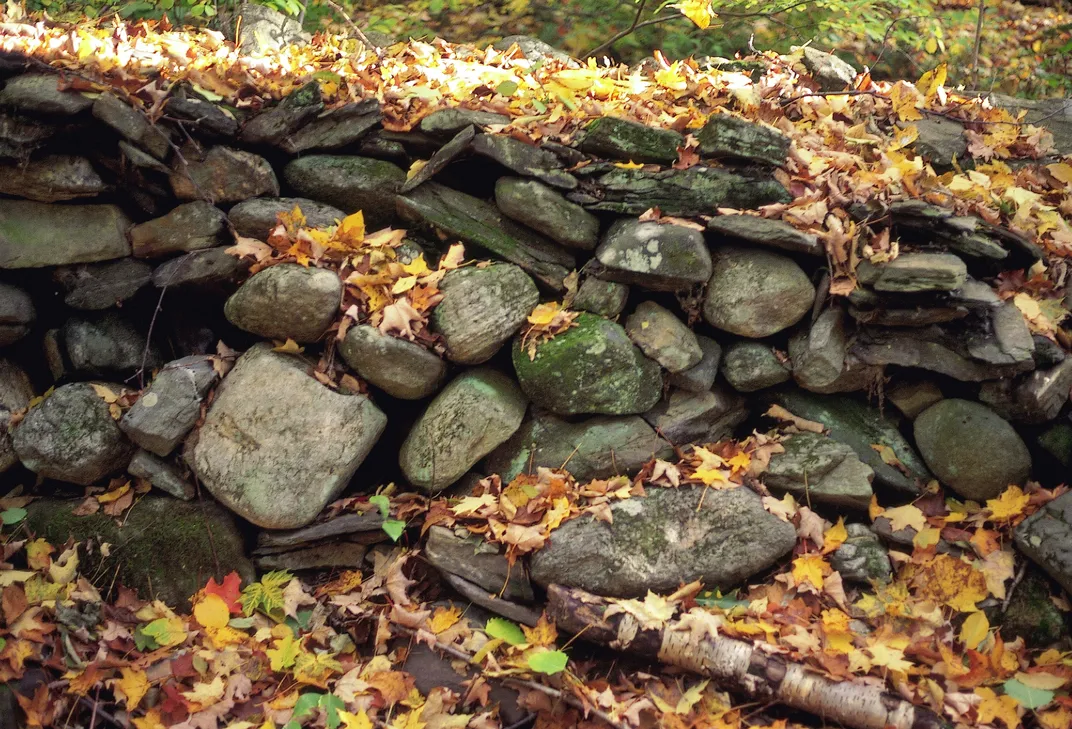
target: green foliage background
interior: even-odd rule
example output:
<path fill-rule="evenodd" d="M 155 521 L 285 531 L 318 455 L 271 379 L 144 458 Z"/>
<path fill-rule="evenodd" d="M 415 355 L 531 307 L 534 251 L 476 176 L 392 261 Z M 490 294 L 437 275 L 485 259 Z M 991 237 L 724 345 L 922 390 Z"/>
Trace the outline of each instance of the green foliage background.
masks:
<path fill-rule="evenodd" d="M 700 30 L 666 0 L 482 0 L 337 0 L 336 5 L 360 27 L 396 38 L 430 38 L 440 36 L 456 42 L 488 43 L 510 34 L 533 35 L 580 58 L 632 24 L 640 8 L 641 27 L 601 53 L 632 64 L 659 49 L 670 59 L 693 55 L 731 57 L 750 49 L 788 51 L 791 46 L 807 43 L 836 52 L 859 67 L 869 67 L 876 77 L 914 78 L 943 61 L 949 65 L 951 82 L 970 85 L 978 1 L 972 0 L 711 0 L 716 19 L 707 30 Z M 1010 0 L 986 0 L 978 89 L 1031 97 L 1072 96 L 1072 16 L 1065 0 L 1044 0 L 1045 6 L 1024 5 Z M 207 23 L 217 27 L 235 16 L 237 0 L 137 0 L 117 4 L 114 0 L 26 0 L 28 11 L 45 11 L 58 20 L 117 13 L 131 19 L 158 19 L 166 16 L 172 23 Z M 300 19 L 307 30 L 347 31 L 342 13 L 323 0 L 255 0 Z M 667 18 L 646 26 L 647 20 Z"/>

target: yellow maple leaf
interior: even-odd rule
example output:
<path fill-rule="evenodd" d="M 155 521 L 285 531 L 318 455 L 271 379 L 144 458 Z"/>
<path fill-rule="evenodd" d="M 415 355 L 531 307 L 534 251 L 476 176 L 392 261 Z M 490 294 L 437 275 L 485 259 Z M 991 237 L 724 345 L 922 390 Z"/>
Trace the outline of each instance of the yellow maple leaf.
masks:
<path fill-rule="evenodd" d="M 890 100 L 899 121 L 915 121 L 924 118 L 917 108 L 921 101 L 919 92 L 911 86 L 903 82 L 899 82 L 890 89 Z"/>
<path fill-rule="evenodd" d="M 975 694 L 982 699 L 977 707 L 978 722 L 982 724 L 990 724 L 996 719 L 1000 720 L 1009 729 L 1015 729 L 1021 725 L 1018 711 L 1019 703 L 1013 697 L 1005 695 L 997 696 L 993 690 L 985 687 L 975 689 Z"/>
<path fill-rule="evenodd" d="M 987 637 L 989 630 L 989 622 L 984 612 L 978 611 L 969 615 L 962 624 L 959 636 L 960 641 L 964 644 L 965 648 L 973 650 L 978 648 L 979 644 Z"/>
<path fill-rule="evenodd" d="M 408 264 L 402 264 L 403 271 L 408 275 L 417 276 L 422 276 L 431 272 L 424 258 L 423 252 Z"/>
<path fill-rule="evenodd" d="M 226 626 L 230 618 L 230 612 L 227 604 L 219 595 L 213 594 L 206 595 L 194 605 L 193 614 L 198 623 L 204 627 L 218 629 Z"/>
<path fill-rule="evenodd" d="M 121 678 L 109 681 L 110 685 L 124 701 L 128 712 L 132 711 L 137 707 L 149 688 L 148 680 L 144 671 L 129 667 L 120 669 Z"/>
<path fill-rule="evenodd" d="M 1039 712 L 1036 715 L 1040 725 L 1043 729 L 1070 729 L 1072 726 L 1072 710 L 1062 707 L 1051 711 Z"/>
<path fill-rule="evenodd" d="M 438 634 L 448 629 L 457 623 L 461 616 L 461 610 L 455 607 L 450 608 L 438 607 L 429 622 L 429 628 L 434 634 Z"/>
<path fill-rule="evenodd" d="M 951 555 L 940 554 L 925 563 L 915 577 L 917 596 L 931 599 L 963 612 L 975 612 L 977 603 L 986 598 L 989 592 L 985 575 L 967 562 Z"/>
<path fill-rule="evenodd" d="M 537 305 L 526 319 L 531 325 L 539 327 L 547 326 L 551 324 L 562 309 L 561 304 L 557 302 L 551 302 Z"/>
<path fill-rule="evenodd" d="M 933 527 L 928 527 L 919 530 L 912 540 L 913 546 L 921 549 L 925 549 L 938 544 L 941 536 L 941 530 Z"/>
<path fill-rule="evenodd" d="M 711 0 L 683 0 L 682 2 L 669 5 L 678 10 L 699 28 L 704 29 L 708 28 L 714 16 L 711 6 Z"/>
<path fill-rule="evenodd" d="M 522 625 L 521 628 L 529 645 L 536 647 L 554 646 L 557 640 L 558 634 L 554 623 L 547 619 L 546 612 L 540 616 L 536 626 L 532 628 Z"/>
<path fill-rule="evenodd" d="M 892 530 L 897 531 L 910 527 L 918 531 L 923 530 L 926 526 L 925 516 L 919 508 L 911 504 L 907 504 L 899 507 L 884 510 L 881 515 L 885 517 L 890 521 Z"/>
<path fill-rule="evenodd" d="M 871 656 L 871 662 L 873 666 L 880 666 L 888 669 L 896 673 L 905 673 L 912 668 L 912 663 L 904 659 L 904 654 L 903 650 L 888 644 L 880 642 L 868 647 L 866 650 Z"/>
<path fill-rule="evenodd" d="M 824 576 L 830 574 L 832 570 L 830 566 L 820 555 L 812 554 L 805 554 L 793 560 L 792 573 L 795 584 L 799 586 L 805 583 L 809 583 L 820 591 L 823 587 Z"/>
<path fill-rule="evenodd" d="M 918 90 L 928 98 L 936 94 L 939 88 L 944 85 L 947 77 L 947 64 L 943 63 L 934 69 L 923 74 L 916 85 Z"/>
<path fill-rule="evenodd" d="M 547 531 L 549 532 L 559 527 L 564 520 L 569 516 L 571 510 L 571 506 L 568 498 L 564 497 L 553 499 L 551 508 L 546 512 L 544 518 L 543 523 Z"/>
<path fill-rule="evenodd" d="M 692 474 L 706 485 L 718 488 L 722 486 L 737 486 L 733 483 L 729 480 L 729 474 L 725 471 L 719 469 L 699 468 Z"/>
<path fill-rule="evenodd" d="M 1046 168 L 1054 178 L 1066 185 L 1072 183 L 1072 165 L 1066 162 L 1062 162 L 1046 165 Z"/>
<path fill-rule="evenodd" d="M 359 210 L 343 219 L 339 224 L 334 236 L 334 240 L 348 247 L 355 248 L 359 247 L 364 240 L 366 230 L 363 212 Z"/>
<path fill-rule="evenodd" d="M 643 629 L 661 629 L 674 615 L 676 608 L 664 598 L 648 590 L 644 602 L 633 599 L 615 599 L 605 613 L 608 617 L 614 614 L 626 613 L 635 617 Z"/>
<path fill-rule="evenodd" d="M 733 473 L 739 473 L 748 470 L 751 465 L 752 460 L 751 455 L 744 451 L 739 451 L 725 463 L 730 466 Z"/>
<path fill-rule="evenodd" d="M 338 716 L 342 723 L 342 729 L 373 729 L 373 724 L 363 709 L 356 714 L 351 713 L 344 710 L 338 710 Z"/>
<path fill-rule="evenodd" d="M 301 354 L 304 350 L 304 348 L 300 346 L 292 339 L 288 338 L 284 343 L 274 346 L 273 351 L 282 353 L 293 354 Z"/>
<path fill-rule="evenodd" d="M 617 167 L 624 169 L 630 170 L 635 169 L 642 169 L 645 165 L 642 163 L 636 163 L 631 160 L 628 162 L 624 162 L 612 163 Z"/>
<path fill-rule="evenodd" d="M 217 702 L 222 698 L 225 687 L 222 677 L 216 675 L 211 682 L 199 682 L 195 683 L 190 691 L 182 692 L 182 696 L 192 703 L 197 704 L 203 708 L 211 705 Z"/>
<path fill-rule="evenodd" d="M 846 541 L 848 537 L 847 530 L 844 523 L 844 517 L 839 517 L 838 522 L 825 530 L 823 534 L 823 548 L 822 553 L 827 554 L 832 553 Z"/>
<path fill-rule="evenodd" d="M 990 521 L 1005 521 L 1010 520 L 1022 514 L 1024 509 L 1028 504 L 1031 498 L 1015 485 L 1011 485 L 996 499 L 987 500 L 986 506 L 990 513 Z"/>
<path fill-rule="evenodd" d="M 150 709 L 144 717 L 133 717 L 131 720 L 136 729 L 166 729 L 166 728 L 157 709 Z"/>

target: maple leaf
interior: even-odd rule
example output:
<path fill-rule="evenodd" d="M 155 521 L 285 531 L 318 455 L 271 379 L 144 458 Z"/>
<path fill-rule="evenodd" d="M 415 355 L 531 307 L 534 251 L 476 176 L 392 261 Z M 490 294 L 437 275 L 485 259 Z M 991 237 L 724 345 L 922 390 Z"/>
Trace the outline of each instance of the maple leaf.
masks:
<path fill-rule="evenodd" d="M 828 554 L 833 552 L 845 542 L 848 537 L 847 530 L 844 523 L 844 516 L 838 518 L 838 522 L 825 530 L 823 534 L 822 545 L 823 554 Z"/>
<path fill-rule="evenodd" d="M 886 509 L 881 512 L 881 516 L 885 517 L 890 521 L 891 529 L 896 532 L 909 527 L 919 531 L 926 527 L 926 519 L 923 513 L 919 508 L 912 504 L 908 504 L 902 506 L 890 509 Z"/>
<path fill-rule="evenodd" d="M 904 653 L 902 649 L 883 643 L 877 643 L 866 648 L 871 657 L 871 664 L 874 666 L 880 666 L 888 669 L 896 673 L 905 673 L 912 668 L 912 663 L 908 661 L 904 660 Z"/>
<path fill-rule="evenodd" d="M 660 596 L 649 590 L 643 602 L 633 599 L 622 599 L 612 600 L 610 605 L 605 612 L 606 617 L 621 613 L 628 614 L 637 619 L 641 627 L 645 629 L 661 629 L 672 618 L 676 611 L 676 607 Z"/>
<path fill-rule="evenodd" d="M 120 668 L 120 678 L 110 680 L 108 684 L 124 702 L 128 712 L 132 712 L 137 707 L 148 690 L 149 686 L 148 679 L 144 671 L 130 667 Z"/>
<path fill-rule="evenodd" d="M 447 630 L 456 624 L 459 620 L 461 616 L 461 610 L 455 607 L 448 608 L 438 607 L 429 622 L 429 630 L 437 635 Z"/>
<path fill-rule="evenodd" d="M 210 594 L 205 596 L 194 605 L 193 614 L 198 623 L 204 627 L 217 629 L 225 627 L 229 621 L 230 613 L 226 602 L 219 595 Z"/>
<path fill-rule="evenodd" d="M 421 324 L 424 320 L 422 314 L 414 309 L 406 297 L 403 297 L 397 301 L 384 307 L 382 311 L 383 318 L 379 326 L 379 331 L 384 334 L 397 334 L 412 341 L 416 338 L 416 333 L 423 327 L 419 326 L 414 330 L 414 324 Z"/>
<path fill-rule="evenodd" d="M 209 682 L 197 682 L 190 691 L 182 692 L 182 696 L 188 701 L 201 707 L 202 708 L 213 705 L 223 697 L 225 686 L 223 679 L 217 675 Z"/>
<path fill-rule="evenodd" d="M 916 576 L 915 583 L 919 594 L 932 599 L 962 612 L 974 612 L 978 602 L 986 598 L 988 591 L 985 576 L 970 564 L 958 558 L 944 554 L 939 554 L 924 564 Z"/>
<path fill-rule="evenodd" d="M 279 672 L 293 667 L 301 650 L 300 644 L 295 638 L 290 629 L 286 628 L 285 635 L 274 639 L 274 647 L 265 651 L 270 661 L 272 670 Z"/>
<path fill-rule="evenodd" d="M 326 688 L 326 679 L 331 673 L 342 672 L 342 666 L 335 658 L 333 653 L 313 653 L 302 651 L 298 655 L 295 661 L 293 675 L 298 682 L 316 685 L 322 688 Z"/>
<path fill-rule="evenodd" d="M 714 16 L 711 5 L 711 0 L 682 0 L 684 1 L 668 6 L 679 10 L 680 12 L 702 30 L 708 28 Z"/>
<path fill-rule="evenodd" d="M 986 506 L 990 513 L 990 520 L 995 522 L 1008 521 L 1023 514 L 1024 509 L 1030 501 L 1030 496 L 1024 493 L 1018 486 L 1012 485 L 1003 492 L 998 498 L 987 500 Z"/>
<path fill-rule="evenodd" d="M 286 571 L 271 571 L 262 576 L 260 581 L 252 584 L 243 589 L 240 599 L 244 614 L 251 615 L 258 609 L 268 614 L 282 609 L 284 602 L 283 592 L 284 586 L 290 582 L 292 575 Z"/>
<path fill-rule="evenodd" d="M 990 724 L 996 719 L 1001 721 L 1009 729 L 1015 729 L 1020 726 L 1019 710 L 1019 704 L 1013 697 L 1005 695 L 998 696 L 992 689 L 981 687 L 974 691 L 982 700 L 977 707 L 977 716 L 980 724 Z"/>
<path fill-rule="evenodd" d="M 341 722 L 342 729 L 374 729 L 374 726 L 363 709 L 354 714 L 344 710 L 338 710 L 338 716 Z"/>
<path fill-rule="evenodd" d="M 832 569 L 822 556 L 805 554 L 795 559 L 792 564 L 792 576 L 796 586 L 802 587 L 810 584 L 817 591 L 822 590 L 824 583 L 824 576 L 831 573 Z"/>
<path fill-rule="evenodd" d="M 223 580 L 222 584 L 216 583 L 215 578 L 211 576 L 202 592 L 207 595 L 217 595 L 225 602 L 230 613 L 237 614 L 242 613 L 242 607 L 239 598 L 240 594 L 241 576 L 235 571 L 231 571 Z"/>

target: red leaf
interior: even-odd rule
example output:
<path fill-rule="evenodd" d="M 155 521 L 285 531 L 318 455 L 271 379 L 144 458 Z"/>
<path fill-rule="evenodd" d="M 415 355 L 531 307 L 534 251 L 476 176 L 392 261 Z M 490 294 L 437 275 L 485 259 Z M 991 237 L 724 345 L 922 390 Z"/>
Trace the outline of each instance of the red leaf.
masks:
<path fill-rule="evenodd" d="M 241 578 L 237 572 L 233 571 L 223 579 L 222 585 L 217 584 L 214 577 L 210 577 L 206 586 L 203 591 L 206 595 L 213 594 L 222 598 L 227 605 L 231 613 L 236 614 L 243 612 L 238 600 L 240 593 L 240 588 Z"/>

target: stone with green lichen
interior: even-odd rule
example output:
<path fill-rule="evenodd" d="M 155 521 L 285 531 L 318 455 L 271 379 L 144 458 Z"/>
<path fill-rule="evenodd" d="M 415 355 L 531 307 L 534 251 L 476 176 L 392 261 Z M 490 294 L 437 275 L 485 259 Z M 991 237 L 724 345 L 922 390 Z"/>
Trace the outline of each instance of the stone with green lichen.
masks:
<path fill-rule="evenodd" d="M 754 209 L 768 204 L 789 202 L 793 199 L 779 182 L 767 176 L 740 174 L 721 169 L 697 166 L 685 170 L 669 169 L 652 173 L 644 170 L 616 168 L 598 175 L 595 180 L 601 196 L 599 200 L 586 205 L 587 209 L 634 215 L 639 215 L 654 207 L 658 207 L 664 215 L 683 217 L 715 214 L 719 208 Z"/>
<path fill-rule="evenodd" d="M 677 147 L 684 145 L 684 138 L 677 132 L 648 126 L 634 121 L 612 117 L 602 117 L 593 121 L 587 126 L 581 145 L 582 151 L 599 156 L 639 163 L 672 163 L 678 158 Z"/>
<path fill-rule="evenodd" d="M 99 512 L 88 516 L 73 515 L 79 501 L 40 499 L 28 505 L 26 524 L 31 532 L 57 546 L 71 538 L 78 542 L 93 540 L 93 549 L 80 549 L 82 575 L 100 575 L 97 585 L 103 592 L 117 575 L 116 583 L 136 589 L 142 598 L 156 598 L 177 609 L 187 604 L 188 599 L 212 577 L 219 581 L 231 571 L 237 571 L 247 585 L 254 577 L 253 567 L 245 555 L 242 537 L 229 513 L 212 501 L 184 502 L 172 498 L 150 495 L 139 500 L 125 515 L 120 527 L 115 518 Z M 100 546 L 106 542 L 110 545 L 108 557 L 103 556 Z"/>
<path fill-rule="evenodd" d="M 850 447 L 821 434 L 803 432 L 786 437 L 782 442 L 785 451 L 771 456 L 769 465 L 762 478 L 765 485 L 794 493 L 800 501 L 824 503 L 866 510 L 871 502 L 873 470 L 861 461 Z"/>
<path fill-rule="evenodd" d="M 520 338 L 515 338 L 513 349 L 513 363 L 521 387 L 535 404 L 561 415 L 594 414 L 621 415 L 642 413 L 650 409 L 658 401 L 662 388 L 659 364 L 647 358 L 629 339 L 624 329 L 616 323 L 588 313 L 581 313 L 575 321 L 576 325 L 537 346 L 535 358 L 531 359 Z"/>
<path fill-rule="evenodd" d="M 295 263 L 285 263 L 263 269 L 247 280 L 224 304 L 224 313 L 228 321 L 241 329 L 264 337 L 285 340 L 289 338 L 299 342 L 312 342 L 318 340 L 331 324 L 337 314 L 342 293 L 342 285 L 336 272 L 328 269 L 305 267 Z"/>
<path fill-rule="evenodd" d="M 702 234 L 698 231 L 683 226 L 623 219 L 611 225 L 596 251 L 596 258 L 603 267 L 602 277 L 617 282 L 636 285 L 649 290 L 674 291 L 688 288 L 706 281 L 711 274 L 711 257 Z"/>
<path fill-rule="evenodd" d="M 1002 636 L 1008 641 L 1022 636 L 1028 648 L 1042 648 L 1057 642 L 1069 634 L 1065 615 L 1051 600 L 1052 591 L 1044 574 L 1036 568 L 1030 568 L 1015 589 L 1004 614 L 999 621 Z"/>
<path fill-rule="evenodd" d="M 536 180 L 527 180 L 505 176 L 497 181 L 495 187 L 496 204 L 506 215 L 568 247 L 584 250 L 592 250 L 597 245 L 600 225 L 599 220 L 580 206 L 565 199 L 559 192 Z"/>
<path fill-rule="evenodd" d="M 791 143 L 788 137 L 774 128 L 719 112 L 711 116 L 697 135 L 701 155 L 741 160 L 776 166 L 784 165 Z"/>
<path fill-rule="evenodd" d="M 447 385 L 430 404 L 411 429 L 399 451 L 399 464 L 409 483 L 425 492 L 436 493 L 456 482 L 481 459 L 510 437 L 521 425 L 527 406 L 527 401 L 519 388 L 511 379 L 499 372 L 484 368 L 475 368 L 464 372 Z"/>
<path fill-rule="evenodd" d="M 712 254 L 712 272 L 704 299 L 703 316 L 707 322 L 718 328 L 744 337 L 760 338 L 769 336 L 798 323 L 812 307 L 816 291 L 805 272 L 791 258 L 765 250 L 723 245 Z"/>
<path fill-rule="evenodd" d="M 564 289 L 563 281 L 575 264 L 574 256 L 566 250 L 503 215 L 498 209 L 484 201 L 433 182 L 428 182 L 398 198 L 399 213 L 406 221 L 439 230 L 516 265 L 547 287 L 557 290 Z"/>
<path fill-rule="evenodd" d="M 791 371 L 788 365 L 780 360 L 770 345 L 759 341 L 740 340 L 727 345 L 724 350 L 721 365 L 721 372 L 731 386 L 739 392 L 748 393 L 753 392 L 780 384 L 790 379 Z"/>
<path fill-rule="evenodd" d="M 617 475 L 632 475 L 653 457 L 668 457 L 671 453 L 668 445 L 642 418 L 635 416 L 596 416 L 576 423 L 572 423 L 545 412 L 537 412 L 525 421 L 517 432 L 488 456 L 484 463 L 483 472 L 499 474 L 505 484 L 521 473 L 535 473 L 538 467 L 559 468 L 564 467 L 580 482 Z"/>
<path fill-rule="evenodd" d="M 703 353 L 696 336 L 676 315 L 655 302 L 645 301 L 639 304 L 631 315 L 626 319 L 625 326 L 628 335 L 647 356 L 656 361 L 669 372 L 674 373 L 689 369 L 702 359 Z"/>
<path fill-rule="evenodd" d="M 589 276 L 581 284 L 575 297 L 569 307 L 574 309 L 588 312 L 612 319 L 618 316 L 624 310 L 629 294 L 629 287 L 624 284 L 604 280 Z"/>
<path fill-rule="evenodd" d="M 694 580 L 701 580 L 708 589 L 727 589 L 767 568 L 792 549 L 796 542 L 795 528 L 765 510 L 758 495 L 747 488 L 712 490 L 684 485 L 680 489 L 648 488 L 646 495 L 611 504 L 612 523 L 593 519 L 573 519 L 554 531 L 547 546 L 535 553 L 530 563 L 532 579 L 540 585 L 560 584 L 607 596 L 643 597 L 649 590 L 664 594 Z"/>
<path fill-rule="evenodd" d="M 876 407 L 870 407 L 865 403 L 847 396 L 817 395 L 798 390 L 779 393 L 773 400 L 797 416 L 819 422 L 829 429 L 830 437 L 851 447 L 862 461 L 872 468 L 877 482 L 908 493 L 916 494 L 920 491 L 917 482 L 926 482 L 931 476 L 925 463 L 901 433 L 895 424 Z M 884 462 L 872 445 L 889 446 L 908 474 Z"/>
<path fill-rule="evenodd" d="M 577 178 L 562 169 L 562 162 L 555 154 L 538 146 L 524 142 L 509 136 L 497 134 L 479 134 L 473 139 L 472 148 L 474 153 L 494 160 L 515 173 L 540 180 L 550 186 L 567 190 L 575 189 L 578 185 Z"/>
<path fill-rule="evenodd" d="M 357 156 L 339 155 L 309 155 L 291 160 L 283 169 L 283 177 L 297 194 L 338 208 L 348 215 L 362 210 L 368 230 L 373 230 L 388 225 L 394 219 L 397 194 L 406 178 L 405 171 L 390 162 Z"/>
<path fill-rule="evenodd" d="M 877 291 L 891 293 L 944 292 L 960 289 L 967 280 L 967 268 L 964 262 L 956 255 L 945 253 L 907 253 L 899 256 L 895 259 L 886 263 L 874 264 L 867 260 L 861 261 L 856 271 L 859 281 Z"/>
<path fill-rule="evenodd" d="M 8 269 L 31 268 L 103 261 L 129 256 L 132 248 L 126 236 L 130 221 L 117 205 L 58 205 L 18 200 L 1 200 L 0 205 L 0 268 Z"/>
<path fill-rule="evenodd" d="M 260 113 L 244 123 L 238 139 L 245 144 L 258 145 L 279 145 L 312 120 L 323 110 L 323 106 L 320 83 L 314 80 L 288 94 L 279 104 Z"/>
<path fill-rule="evenodd" d="M 420 120 L 419 128 L 423 133 L 439 136 L 451 137 L 466 127 L 471 125 L 479 127 L 494 125 L 504 125 L 510 122 L 510 117 L 492 112 L 459 108 L 439 109 Z"/>

